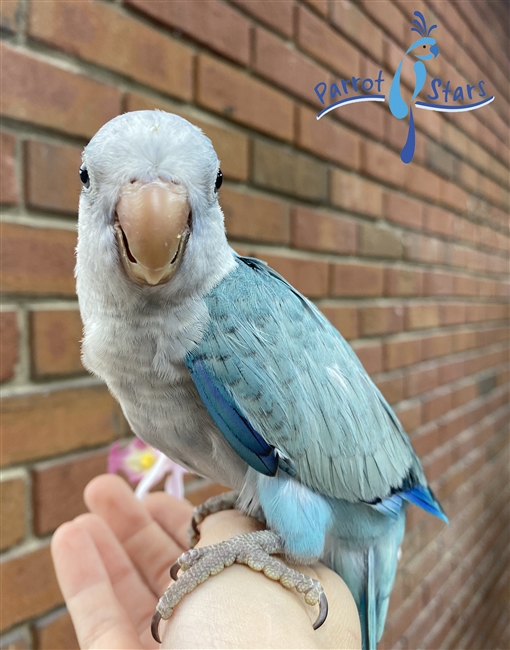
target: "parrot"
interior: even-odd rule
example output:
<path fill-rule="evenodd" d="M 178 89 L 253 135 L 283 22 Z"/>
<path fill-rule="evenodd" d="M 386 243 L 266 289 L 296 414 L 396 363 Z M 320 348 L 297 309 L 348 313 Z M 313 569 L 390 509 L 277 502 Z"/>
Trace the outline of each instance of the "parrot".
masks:
<path fill-rule="evenodd" d="M 421 36 L 408 48 L 399 64 L 391 84 L 389 98 L 389 105 L 391 113 L 398 119 L 404 119 L 409 112 L 410 118 L 406 142 L 401 152 L 401 160 L 407 164 L 412 161 L 415 149 L 415 133 L 414 120 L 411 103 L 418 95 L 425 83 L 427 71 L 423 61 L 431 60 L 439 55 L 439 49 L 434 38 L 430 37 L 430 33 L 438 26 L 433 24 L 428 30 L 424 16 L 421 12 L 415 10 L 414 14 L 417 18 L 412 21 L 411 31 L 417 32 Z M 408 107 L 402 96 L 400 87 L 402 67 L 406 56 L 413 52 L 418 60 L 414 63 L 415 85 L 411 99 Z"/>
<path fill-rule="evenodd" d="M 366 372 L 350 346 L 316 306 L 262 260 L 237 254 L 228 243 L 219 197 L 223 177 L 216 152 L 206 134 L 183 118 L 157 109 L 120 114 L 100 128 L 85 148 L 79 173 L 82 184 L 79 205 L 76 283 L 83 328 L 82 356 L 85 367 L 104 381 L 120 405 L 134 434 L 193 473 L 232 488 L 235 505 L 246 514 L 260 517 L 267 529 L 239 536 L 208 548 L 190 549 L 178 561 L 179 577 L 162 596 L 153 619 L 152 632 L 158 642 L 158 620 L 169 617 L 178 601 L 208 576 L 235 562 L 243 563 L 304 594 L 306 603 L 320 606 L 316 629 L 327 618 L 327 597 L 319 582 L 286 566 L 275 554 L 302 565 L 320 560 L 343 578 L 357 603 L 364 650 L 374 650 L 383 630 L 405 525 L 406 508 L 411 502 L 447 522 L 447 517 L 429 487 L 419 461 L 396 415 Z"/>

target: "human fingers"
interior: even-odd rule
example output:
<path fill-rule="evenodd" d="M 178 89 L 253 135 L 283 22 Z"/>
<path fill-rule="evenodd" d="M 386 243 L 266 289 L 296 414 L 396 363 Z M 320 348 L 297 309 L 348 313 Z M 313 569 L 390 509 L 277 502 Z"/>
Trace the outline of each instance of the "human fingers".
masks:
<path fill-rule="evenodd" d="M 119 477 L 112 475 L 102 475 L 92 480 L 85 489 L 84 497 L 89 510 L 102 518 L 107 524 L 122 545 L 135 566 L 156 596 L 160 595 L 168 584 L 168 569 L 182 552 L 181 547 L 154 521 L 142 502 L 137 499 L 127 484 Z"/>
<path fill-rule="evenodd" d="M 157 647 L 150 633 L 150 622 L 157 600 L 151 589 L 147 585 L 127 554 L 123 547 L 103 519 L 95 514 L 88 513 L 75 518 L 75 523 L 87 531 L 90 535 L 101 557 L 119 603 L 123 607 L 136 630 L 145 648 Z"/>
<path fill-rule="evenodd" d="M 143 503 L 153 518 L 169 536 L 173 538 L 183 552 L 188 549 L 187 534 L 191 521 L 193 511 L 193 507 L 187 500 L 180 500 L 163 492 L 150 493 L 143 499 Z"/>
<path fill-rule="evenodd" d="M 55 533 L 52 540 L 51 548 L 58 581 L 70 613 L 80 646 L 84 650 L 101 648 L 113 650 L 142 648 L 140 640 L 125 611 L 118 601 L 99 553 L 89 533 L 77 523 L 69 522 L 61 526 Z"/>

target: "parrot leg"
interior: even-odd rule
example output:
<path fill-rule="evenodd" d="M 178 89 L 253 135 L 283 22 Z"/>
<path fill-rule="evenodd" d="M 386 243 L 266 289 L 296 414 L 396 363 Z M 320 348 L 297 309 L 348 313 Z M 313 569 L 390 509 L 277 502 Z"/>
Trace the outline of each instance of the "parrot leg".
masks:
<path fill-rule="evenodd" d="M 151 629 L 154 639 L 161 644 L 158 629 L 160 620 L 170 618 L 175 607 L 183 597 L 211 576 L 219 573 L 225 568 L 235 563 L 244 564 L 257 571 L 263 572 L 268 578 L 280 582 L 285 588 L 294 589 L 305 594 L 305 602 L 310 605 L 320 604 L 319 616 L 313 626 L 315 630 L 324 623 L 328 610 L 328 603 L 322 587 L 318 581 L 289 567 L 285 563 L 271 555 L 285 553 L 283 540 L 276 534 L 268 530 L 263 530 L 236 536 L 229 540 L 210 546 L 188 551 L 181 555 L 177 562 L 183 573 L 165 592 L 159 601 L 152 620 Z"/>
<path fill-rule="evenodd" d="M 200 534 L 198 527 L 207 516 L 224 510 L 235 509 L 237 501 L 239 497 L 239 492 L 235 491 L 230 491 L 209 498 L 202 504 L 194 508 L 190 527 L 188 534 L 188 543 L 191 549 L 197 544 L 200 538 Z M 173 566 L 171 570 L 172 579 L 176 579 L 172 574 Z M 177 563 L 173 565 L 175 567 Z"/>

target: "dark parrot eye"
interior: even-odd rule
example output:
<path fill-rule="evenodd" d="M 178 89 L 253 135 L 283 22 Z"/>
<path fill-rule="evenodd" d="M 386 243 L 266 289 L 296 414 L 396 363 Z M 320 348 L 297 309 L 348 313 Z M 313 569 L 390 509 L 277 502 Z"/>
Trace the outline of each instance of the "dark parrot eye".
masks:
<path fill-rule="evenodd" d="M 90 185 L 90 180 L 88 172 L 86 168 L 82 167 L 83 168 L 80 168 L 79 172 L 80 180 L 87 189 Z"/>
<path fill-rule="evenodd" d="M 221 171 L 219 168 L 215 184 L 215 191 L 217 192 L 220 188 L 222 184 L 223 179 L 223 175 Z"/>

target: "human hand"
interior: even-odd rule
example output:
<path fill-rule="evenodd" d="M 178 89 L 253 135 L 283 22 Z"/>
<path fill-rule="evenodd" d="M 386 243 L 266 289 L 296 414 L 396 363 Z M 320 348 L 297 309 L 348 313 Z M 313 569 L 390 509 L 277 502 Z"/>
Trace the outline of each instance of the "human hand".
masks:
<path fill-rule="evenodd" d="M 58 579 L 74 624 L 81 648 L 130 649 L 157 648 L 150 632 L 150 622 L 158 600 L 169 584 L 168 569 L 186 548 L 186 534 L 191 518 L 192 506 L 163 493 L 151 493 L 141 502 L 136 499 L 128 485 L 117 476 L 104 475 L 94 479 L 85 489 L 85 500 L 90 512 L 60 527 L 53 536 L 52 551 Z M 301 595 L 286 589 L 247 567 L 235 564 L 201 585 L 181 602 L 170 619 L 159 626 L 165 648 L 361 648 L 359 620 L 355 604 L 345 584 L 335 573 L 319 563 L 311 567 L 294 567 L 320 580 L 329 599 L 329 617 L 317 632 L 311 628 L 317 614 L 316 609 L 307 605 Z M 200 546 L 213 544 L 239 534 L 261 529 L 260 523 L 235 511 L 226 511 L 207 517 L 200 527 L 201 535 Z"/>

